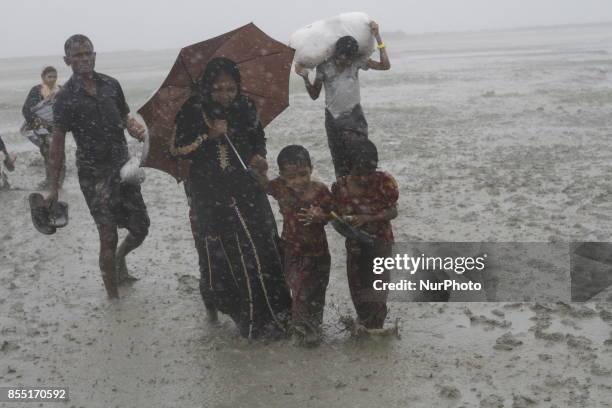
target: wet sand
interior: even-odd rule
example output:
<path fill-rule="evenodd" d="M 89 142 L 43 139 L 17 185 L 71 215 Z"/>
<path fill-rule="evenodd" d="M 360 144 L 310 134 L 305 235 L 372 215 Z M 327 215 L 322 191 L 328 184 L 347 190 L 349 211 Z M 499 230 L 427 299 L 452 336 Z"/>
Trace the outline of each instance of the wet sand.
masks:
<path fill-rule="evenodd" d="M 341 316 L 353 314 L 345 278 L 343 241 L 329 228 L 328 233 L 333 261 L 325 319 L 325 342 L 317 349 L 300 349 L 288 341 L 247 343 L 225 316 L 217 326 L 208 324 L 197 288 L 197 258 L 187 218 L 187 207 L 182 187 L 164 174 L 148 169 L 143 191 L 153 224 L 144 246 L 128 258 L 128 265 L 140 281 L 122 291 L 120 301 L 110 302 L 105 295 L 98 267 L 98 236 L 76 181 L 73 141 L 69 141 L 67 181 L 61 197 L 70 204 L 70 226 L 47 238 L 31 227 L 26 198 L 43 173 L 40 160 L 30 146 L 8 136 L 19 153 L 16 172 L 9 175 L 15 189 L 0 194 L 0 385 L 68 386 L 70 402 L 42 406 L 91 407 L 407 407 L 604 407 L 612 400 L 612 290 L 585 304 L 481 303 L 420 304 L 391 303 L 390 322 L 400 319 L 401 339 L 352 340 L 339 322 Z M 363 106 L 370 125 L 370 134 L 381 150 L 381 167 L 395 175 L 401 188 L 400 215 L 394 226 L 399 241 L 531 241 L 612 240 L 612 190 L 609 183 L 612 92 L 612 60 L 609 50 L 598 42 L 610 32 L 598 27 L 559 31 L 421 36 L 390 46 L 393 71 L 362 74 Z M 311 150 L 317 178 L 329 184 L 333 173 L 324 135 L 322 101 L 310 102 L 296 79 L 292 82 L 291 107 L 267 129 L 272 175 L 277 152 L 286 144 L 300 142 Z M 162 79 L 132 75 L 124 69 L 102 64 L 100 70 L 120 78 L 134 109 Z"/>

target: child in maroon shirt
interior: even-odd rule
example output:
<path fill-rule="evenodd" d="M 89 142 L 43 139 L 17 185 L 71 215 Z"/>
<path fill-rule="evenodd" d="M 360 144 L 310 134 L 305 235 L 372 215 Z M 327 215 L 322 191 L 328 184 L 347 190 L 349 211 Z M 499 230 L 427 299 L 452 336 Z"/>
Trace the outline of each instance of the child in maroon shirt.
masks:
<path fill-rule="evenodd" d="M 281 239 L 281 251 L 283 255 L 284 273 L 292 295 L 292 316 L 294 332 L 299 342 L 308 346 L 316 345 L 320 342 L 325 295 L 330 273 L 330 256 L 324 227 L 332 210 L 333 200 L 329 189 L 322 183 L 311 180 L 312 166 L 308 151 L 300 145 L 291 145 L 282 149 L 277 158 L 280 176 L 267 183 L 267 192 L 278 201 L 283 220 L 283 229 Z"/>
<path fill-rule="evenodd" d="M 358 316 L 358 323 L 368 329 L 382 329 L 387 313 L 386 301 L 389 291 L 377 291 L 373 289 L 373 282 L 378 279 L 388 283 L 390 278 L 388 270 L 380 275 L 373 274 L 373 258 L 391 256 L 394 239 L 390 220 L 397 217 L 397 202 L 399 195 L 398 185 L 390 174 L 376 170 L 378 163 L 378 154 L 375 146 L 369 139 L 355 143 L 349 151 L 350 174 L 339 178 L 332 187 L 336 210 L 348 222 L 375 237 L 375 244 L 367 244 L 350 239 L 346 239 L 347 257 L 347 275 L 352 300 Z"/>

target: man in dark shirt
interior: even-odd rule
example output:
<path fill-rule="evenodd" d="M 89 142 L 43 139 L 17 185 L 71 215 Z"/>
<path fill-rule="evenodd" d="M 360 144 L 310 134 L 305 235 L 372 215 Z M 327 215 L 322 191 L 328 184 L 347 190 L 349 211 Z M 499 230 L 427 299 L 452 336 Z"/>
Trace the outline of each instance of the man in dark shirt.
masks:
<path fill-rule="evenodd" d="M 49 204 L 58 200 L 61 160 L 64 154 L 66 133 L 71 131 L 77 145 L 76 162 L 80 186 L 92 216 L 98 228 L 101 245 L 99 261 L 105 287 L 110 298 L 118 298 L 118 284 L 136 279 L 128 274 L 125 258 L 128 253 L 141 245 L 147 235 L 150 222 L 139 186 L 121 184 L 119 171 L 129 158 L 124 128 L 135 138 L 143 142 L 145 130 L 130 114 L 121 86 L 114 78 L 95 72 L 95 54 L 92 43 L 86 36 L 78 34 L 70 37 L 65 44 L 65 63 L 72 68 L 73 74 L 58 94 L 54 106 L 54 126 L 50 153 L 52 184 L 47 200 Z M 129 233 L 117 250 L 118 236 L 117 231 L 119 227 L 128 229 Z"/>

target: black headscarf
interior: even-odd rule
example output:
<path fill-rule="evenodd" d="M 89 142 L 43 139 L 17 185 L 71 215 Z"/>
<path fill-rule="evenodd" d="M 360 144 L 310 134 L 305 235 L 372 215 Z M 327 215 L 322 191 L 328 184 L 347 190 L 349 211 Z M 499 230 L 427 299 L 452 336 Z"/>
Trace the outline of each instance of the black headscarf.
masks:
<path fill-rule="evenodd" d="M 248 160 L 254 153 L 265 157 L 266 152 L 265 145 L 265 136 L 256 107 L 253 101 L 241 92 L 241 75 L 237 63 L 227 58 L 218 57 L 209 61 L 199 81 L 194 87 L 192 97 L 186 102 L 178 113 L 176 119 L 176 138 L 175 145 L 179 147 L 192 143 L 197 136 L 209 129 L 203 118 L 202 111 L 209 120 L 227 120 L 230 129 L 241 136 L 233 142 L 242 155 L 243 160 Z M 237 84 L 237 94 L 233 102 L 227 108 L 212 99 L 213 86 L 220 73 L 227 73 Z"/>
<path fill-rule="evenodd" d="M 243 100 L 241 92 L 241 77 L 239 69 L 235 62 L 227 58 L 219 57 L 213 59 L 208 63 L 202 76 L 198 84 L 198 88 L 201 104 L 204 110 L 211 119 L 227 119 L 240 110 Z M 237 87 L 237 93 L 236 97 L 230 106 L 225 107 L 213 100 L 212 95 L 214 82 L 221 73 L 225 73 L 231 77 L 236 83 Z"/>

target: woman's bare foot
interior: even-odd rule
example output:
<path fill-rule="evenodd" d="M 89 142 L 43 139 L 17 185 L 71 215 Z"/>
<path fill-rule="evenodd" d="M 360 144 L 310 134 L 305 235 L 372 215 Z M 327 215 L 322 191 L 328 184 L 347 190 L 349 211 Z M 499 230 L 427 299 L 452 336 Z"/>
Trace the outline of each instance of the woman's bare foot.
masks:
<path fill-rule="evenodd" d="M 215 324 L 219 322 L 217 309 L 213 306 L 213 307 L 206 306 L 206 308 L 207 318 L 210 323 L 215 323 Z"/>
<path fill-rule="evenodd" d="M 309 329 L 304 337 L 304 341 L 303 342 L 305 347 L 310 347 L 310 348 L 319 346 L 321 342 L 321 336 L 318 330 L 315 330 L 311 328 L 309 328 Z"/>

